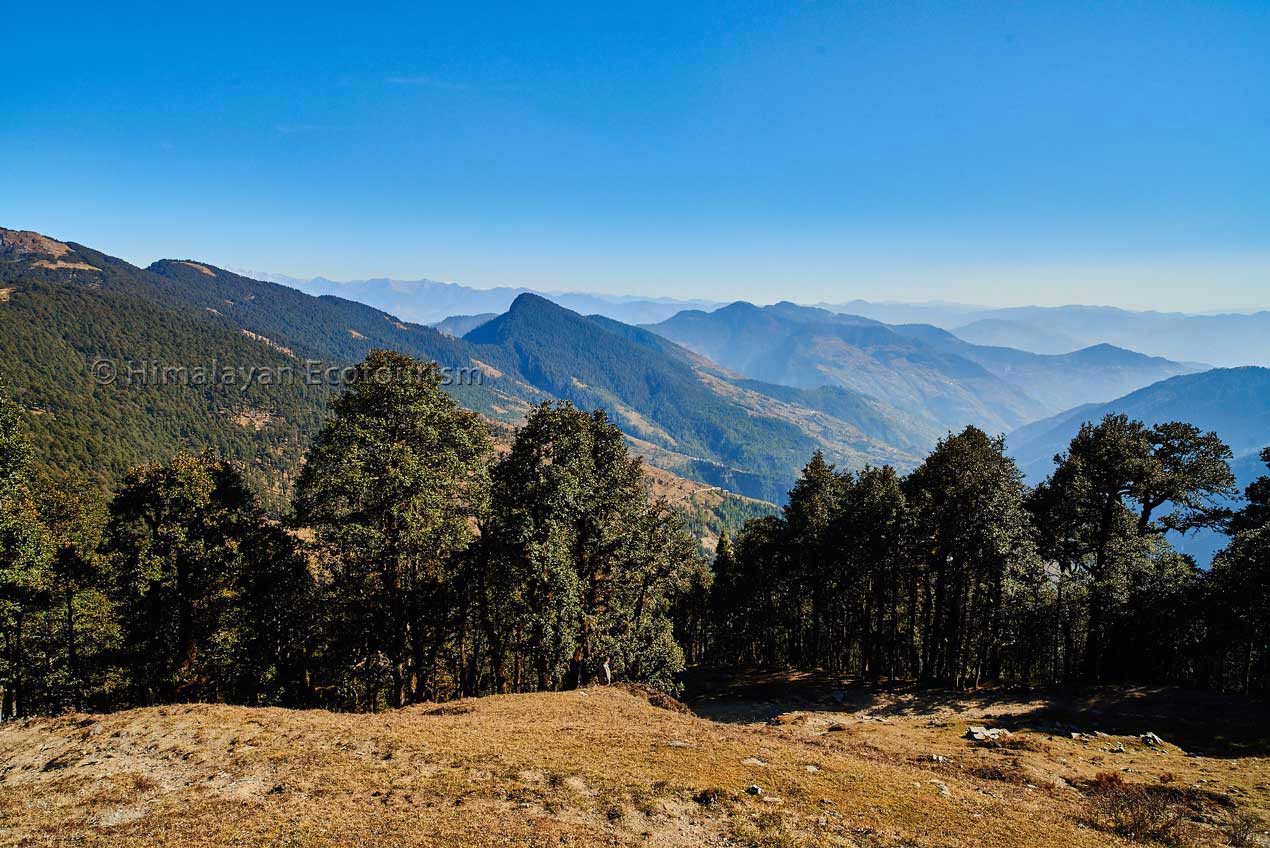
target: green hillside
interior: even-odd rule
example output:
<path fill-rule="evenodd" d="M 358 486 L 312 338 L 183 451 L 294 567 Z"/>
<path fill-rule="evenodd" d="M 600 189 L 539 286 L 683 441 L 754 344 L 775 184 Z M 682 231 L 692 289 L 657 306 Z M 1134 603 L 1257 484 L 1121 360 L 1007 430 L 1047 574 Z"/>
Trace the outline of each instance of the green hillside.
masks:
<path fill-rule="evenodd" d="M 85 246 L 26 232 L 0 230 L 0 364 L 31 414 L 44 472 L 110 486 L 128 467 L 168 455 L 180 447 L 210 448 L 251 468 L 253 482 L 278 504 L 285 500 L 304 448 L 325 411 L 336 369 L 361 360 L 373 348 L 393 349 L 444 366 L 458 377 L 448 389 L 462 404 L 495 420 L 515 423 L 534 402 L 565 398 L 586 409 L 606 408 L 648 460 L 677 474 L 771 502 L 781 499 L 807 456 L 818 448 L 845 466 L 887 462 L 908 468 L 939 434 L 907 413 L 845 389 L 807 391 L 741 379 L 653 333 L 603 318 L 587 318 L 532 295 L 522 295 L 509 311 L 460 339 L 339 297 L 318 297 L 191 260 L 163 260 L 143 269 Z M 113 383 L 94 378 L 94 366 L 100 359 L 123 375 Z M 191 384 L 195 372 L 235 376 Z"/>

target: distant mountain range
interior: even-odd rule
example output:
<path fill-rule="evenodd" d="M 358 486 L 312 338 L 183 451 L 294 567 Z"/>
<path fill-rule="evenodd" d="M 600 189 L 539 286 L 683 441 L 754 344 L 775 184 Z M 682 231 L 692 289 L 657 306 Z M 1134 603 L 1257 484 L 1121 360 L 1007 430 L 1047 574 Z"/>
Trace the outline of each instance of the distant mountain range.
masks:
<path fill-rule="evenodd" d="M 330 295 L 360 302 L 391 313 L 405 320 L 425 324 L 435 324 L 449 317 L 477 314 L 499 314 L 506 311 L 519 295 L 527 293 L 537 294 L 569 309 L 585 314 L 597 314 L 628 323 L 649 323 L 662 320 L 684 309 L 717 307 L 722 304 L 704 300 L 685 300 L 575 292 L 538 292 L 524 287 L 502 287 L 483 289 L 425 279 L 397 280 L 382 278 L 338 282 L 321 277 L 302 279 L 281 275 L 257 274 L 260 278 L 292 287 L 316 296 Z"/>
<path fill-rule="evenodd" d="M 1080 403 L 1109 399 L 1164 378 L 1199 368 L 1103 345 L 1060 356 L 1045 356 L 1012 349 L 973 345 L 929 324 L 888 325 L 872 319 L 784 302 L 762 308 L 741 301 L 714 312 L 686 311 L 648 328 L 726 367 L 760 380 L 808 388 L 832 384 L 885 400 L 911 413 L 927 417 L 942 429 L 957 429 L 971 422 L 991 432 L 1003 432 Z"/>
<path fill-rule="evenodd" d="M 1195 314 L 1137 311 L 1098 306 L 987 308 L 943 303 L 907 304 L 852 301 L 839 304 L 819 304 L 826 309 L 894 323 L 926 323 L 948 330 L 965 341 L 982 345 L 1011 347 L 1035 353 L 1060 354 L 1103 343 L 1176 360 L 1202 362 L 1227 368 L 1250 364 L 1270 366 L 1270 310 L 1243 313 Z"/>
<path fill-rule="evenodd" d="M 858 300 L 814 304 L 825 311 L 870 319 L 890 325 L 923 324 L 947 330 L 963 341 L 988 347 L 1006 347 L 1037 354 L 1066 354 L 1102 343 L 1180 362 L 1206 363 L 1211 366 L 1270 365 L 1270 311 L 1205 314 L 1145 311 L 1086 305 L 996 308 L 938 301 L 923 303 L 876 302 Z M 504 313 L 518 295 L 533 292 L 581 314 L 597 314 L 627 323 L 650 324 L 661 322 L 684 310 L 714 311 L 726 304 L 700 299 L 681 299 L 566 292 L 540 292 L 521 287 L 482 289 L 424 279 L 407 281 L 382 278 L 337 282 L 321 277 L 302 279 L 280 275 L 247 274 L 287 285 L 315 295 L 332 295 L 365 303 L 413 322 L 434 324 L 450 317 Z"/>

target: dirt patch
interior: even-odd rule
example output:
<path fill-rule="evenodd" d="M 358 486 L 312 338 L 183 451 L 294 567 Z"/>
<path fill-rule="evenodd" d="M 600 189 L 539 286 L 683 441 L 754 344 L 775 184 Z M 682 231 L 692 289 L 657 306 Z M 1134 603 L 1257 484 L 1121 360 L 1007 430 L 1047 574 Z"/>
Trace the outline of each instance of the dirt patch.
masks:
<path fill-rule="evenodd" d="M 258 432 L 271 424 L 285 420 L 281 417 L 264 410 L 243 410 L 236 414 L 233 419 L 234 423 L 243 428 L 251 428 Z"/>

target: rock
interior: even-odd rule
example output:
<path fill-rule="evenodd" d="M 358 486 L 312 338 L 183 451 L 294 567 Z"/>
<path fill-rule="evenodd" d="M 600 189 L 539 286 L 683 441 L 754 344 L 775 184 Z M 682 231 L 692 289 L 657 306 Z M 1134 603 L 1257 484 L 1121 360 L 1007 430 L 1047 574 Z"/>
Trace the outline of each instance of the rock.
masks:
<path fill-rule="evenodd" d="M 753 757 L 749 757 L 742 760 L 742 764 L 752 766 L 765 767 L 769 765 L 767 762 L 759 758 Z"/>
<path fill-rule="evenodd" d="M 1011 735 L 1009 730 L 998 728 L 990 728 L 983 726 L 970 726 L 967 731 L 964 738 L 970 739 L 976 741 L 996 741 L 1002 737 Z"/>
<path fill-rule="evenodd" d="M 1164 740 L 1153 732 L 1148 732 L 1140 737 L 1141 741 L 1148 746 L 1153 747 L 1157 747 L 1165 745 Z"/>
<path fill-rule="evenodd" d="M 846 725 L 839 723 L 834 723 L 827 728 L 827 732 L 843 732 L 848 729 Z"/>
<path fill-rule="evenodd" d="M 937 788 L 939 795 L 946 798 L 951 797 L 951 792 L 948 786 L 944 782 L 936 780 L 932 780 L 928 782 Z"/>
<path fill-rule="evenodd" d="M 1111 753 L 1126 753 L 1126 748 L 1122 742 L 1118 742 L 1114 745 L 1109 747 L 1105 750 Z"/>
<path fill-rule="evenodd" d="M 813 764 L 804 765 L 804 769 L 807 773 L 812 774 L 818 773 L 821 769 L 819 767 Z"/>
<path fill-rule="evenodd" d="M 677 748 L 687 748 L 691 747 L 690 743 L 682 740 L 675 739 L 668 741 L 667 745 L 668 747 Z"/>
<path fill-rule="evenodd" d="M 763 790 L 757 785 L 749 785 L 746 790 L 747 794 L 754 796 L 760 796 Z"/>
<path fill-rule="evenodd" d="M 928 756 L 929 761 L 939 764 L 946 764 L 950 761 L 948 758 L 941 755 L 936 754 L 932 754 Z"/>

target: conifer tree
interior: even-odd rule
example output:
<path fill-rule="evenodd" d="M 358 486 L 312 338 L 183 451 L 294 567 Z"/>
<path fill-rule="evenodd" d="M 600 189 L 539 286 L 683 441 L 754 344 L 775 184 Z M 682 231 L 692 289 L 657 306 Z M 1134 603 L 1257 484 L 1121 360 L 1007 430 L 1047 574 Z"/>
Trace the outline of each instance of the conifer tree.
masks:
<path fill-rule="evenodd" d="M 311 448 L 297 490 L 296 521 L 314 532 L 319 556 L 329 574 L 333 641 L 330 647 L 355 705 L 373 708 L 384 702 L 391 706 L 435 697 L 448 686 L 437 679 L 443 650 L 456 626 L 457 577 L 488 495 L 489 431 L 476 414 L 463 409 L 443 390 L 437 365 L 385 350 L 374 350 L 357 366 L 351 385 L 331 404 L 333 413 Z"/>

